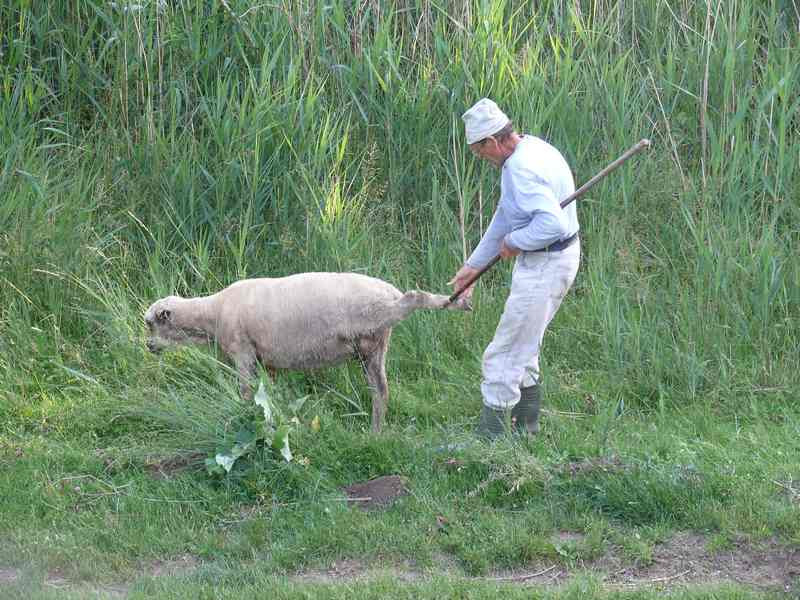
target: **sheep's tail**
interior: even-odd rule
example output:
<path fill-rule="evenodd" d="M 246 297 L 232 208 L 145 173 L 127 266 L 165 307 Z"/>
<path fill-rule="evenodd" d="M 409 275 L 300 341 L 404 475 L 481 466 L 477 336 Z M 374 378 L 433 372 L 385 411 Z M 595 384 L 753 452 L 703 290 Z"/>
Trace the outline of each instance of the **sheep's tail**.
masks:
<path fill-rule="evenodd" d="M 471 311 L 470 299 L 460 298 L 453 303 L 449 303 L 449 297 L 447 296 L 416 290 L 412 290 L 405 293 L 393 304 L 392 308 L 396 313 L 397 319 L 402 320 L 414 311 L 418 309 L 441 309 Z"/>
<path fill-rule="evenodd" d="M 456 302 L 448 303 L 450 297 L 416 290 L 405 293 L 395 300 L 388 303 L 380 303 L 370 306 L 361 320 L 372 325 L 372 329 L 377 330 L 392 327 L 406 318 L 417 309 L 441 309 L 471 311 L 471 306 L 468 299 L 461 298 Z"/>

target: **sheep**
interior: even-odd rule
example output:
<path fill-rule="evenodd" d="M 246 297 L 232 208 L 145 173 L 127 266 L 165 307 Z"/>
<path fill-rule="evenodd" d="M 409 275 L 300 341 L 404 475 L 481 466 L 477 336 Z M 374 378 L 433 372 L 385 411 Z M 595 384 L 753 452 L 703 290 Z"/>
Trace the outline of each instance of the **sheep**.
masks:
<path fill-rule="evenodd" d="M 403 293 L 386 281 L 354 273 L 311 272 L 276 278 L 241 279 L 211 296 L 188 298 L 169 296 L 156 301 L 146 311 L 144 319 L 149 331 L 147 346 L 152 353 L 175 345 L 215 343 L 232 362 L 238 372 L 241 396 L 247 400 L 253 397 L 252 383 L 259 362 L 271 373 L 279 369 L 304 370 L 332 366 L 354 358 L 360 359 L 373 400 L 371 430 L 377 434 L 381 429 L 388 401 L 388 388 L 385 363 L 392 327 L 419 308 L 471 310 L 468 299 L 449 303 L 446 296 L 416 290 Z"/>

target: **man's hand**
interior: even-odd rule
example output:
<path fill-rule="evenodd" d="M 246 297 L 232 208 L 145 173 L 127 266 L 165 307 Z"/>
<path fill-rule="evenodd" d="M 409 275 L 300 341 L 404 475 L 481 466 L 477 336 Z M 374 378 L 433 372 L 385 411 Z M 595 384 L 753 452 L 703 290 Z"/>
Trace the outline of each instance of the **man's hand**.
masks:
<path fill-rule="evenodd" d="M 503 240 L 501 245 L 500 252 L 500 256 L 505 259 L 507 259 L 515 257 L 521 253 L 521 250 L 513 247 L 506 244 L 505 240 Z"/>
<path fill-rule="evenodd" d="M 453 278 L 447 283 L 454 286 L 454 292 L 462 289 L 469 280 L 477 274 L 480 271 L 467 265 L 463 265 Z M 474 288 L 474 283 L 460 295 L 463 298 L 471 298 Z"/>

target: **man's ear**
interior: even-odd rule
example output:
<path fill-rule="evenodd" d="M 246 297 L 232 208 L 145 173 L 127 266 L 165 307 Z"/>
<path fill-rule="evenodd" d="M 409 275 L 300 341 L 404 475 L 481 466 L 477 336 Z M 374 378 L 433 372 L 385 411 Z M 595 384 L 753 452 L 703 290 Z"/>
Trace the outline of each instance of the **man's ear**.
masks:
<path fill-rule="evenodd" d="M 171 316 L 171 311 L 164 309 L 156 312 L 156 317 L 159 322 L 165 322 L 169 320 Z"/>

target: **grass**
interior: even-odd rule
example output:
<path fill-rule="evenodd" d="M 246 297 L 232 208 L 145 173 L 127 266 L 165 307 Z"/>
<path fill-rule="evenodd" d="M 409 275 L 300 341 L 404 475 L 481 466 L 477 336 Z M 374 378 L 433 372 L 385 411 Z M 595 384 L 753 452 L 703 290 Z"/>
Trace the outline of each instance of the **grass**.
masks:
<path fill-rule="evenodd" d="M 659 587 L 616 585 L 612 570 L 634 569 L 641 581 L 660 579 L 675 598 L 763 598 L 798 593 L 763 574 L 767 560 L 787 556 L 783 574 L 797 567 L 800 354 L 796 352 L 800 303 L 798 157 L 793 141 L 800 133 L 798 14 L 792 2 L 536 2 L 275 2 L 229 2 L 49 3 L 10 2 L 0 7 L 0 353 L 0 597 L 248 597 L 269 588 L 275 597 L 546 597 L 652 598 Z M 285 465 L 263 449 L 220 482 L 204 474 L 201 459 L 229 438 L 244 411 L 233 375 L 214 351 L 188 350 L 155 358 L 143 350 L 142 311 L 155 297 L 208 294 L 239 278 L 319 270 L 363 271 L 399 286 L 440 292 L 487 226 L 499 191 L 497 174 L 466 152 L 459 115 L 484 94 L 498 100 L 522 130 L 547 138 L 564 152 L 581 184 L 641 137 L 653 139 L 653 149 L 623 167 L 579 203 L 584 258 L 579 276 L 545 339 L 545 433 L 532 442 L 470 443 L 479 405 L 479 363 L 503 307 L 510 266 L 502 264 L 482 279 L 472 314 L 418 313 L 395 329 L 388 366 L 392 396 L 385 434 L 368 435 L 369 397 L 357 366 L 280 377 L 280 403 L 306 397 L 292 441 L 297 460 Z M 385 512 L 365 513 L 347 505 L 341 487 L 394 472 L 406 476 L 411 493 Z M 725 552 L 742 552 L 742 572 L 717 580 L 700 571 L 670 580 L 683 569 L 665 551 L 687 534 L 700 541 L 696 566 Z M 568 575 L 533 588 L 486 579 L 552 567 Z M 370 578 L 309 579 L 298 575 L 337 564 L 353 564 Z M 759 572 L 769 586 L 748 584 Z"/>

